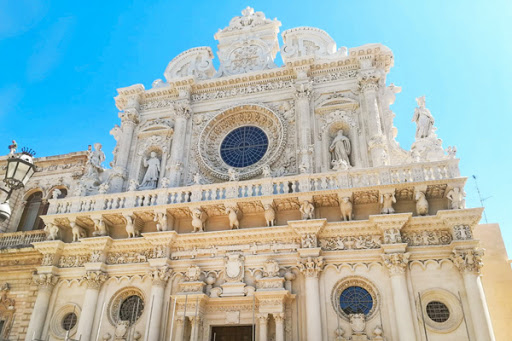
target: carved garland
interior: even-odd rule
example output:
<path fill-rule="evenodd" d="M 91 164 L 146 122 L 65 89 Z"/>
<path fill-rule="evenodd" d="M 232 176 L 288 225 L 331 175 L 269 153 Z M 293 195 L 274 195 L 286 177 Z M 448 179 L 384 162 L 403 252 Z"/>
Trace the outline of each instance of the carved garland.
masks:
<path fill-rule="evenodd" d="M 286 144 L 286 126 L 278 115 L 269 109 L 259 105 L 252 104 L 237 106 L 229 109 L 210 120 L 201 133 L 199 147 L 197 151 L 197 156 L 200 166 L 207 174 L 223 180 L 228 180 L 227 170 L 230 167 L 221 159 L 219 149 L 222 141 L 229 132 L 239 127 L 248 125 L 257 126 L 265 132 L 269 140 L 269 146 L 267 151 L 261 160 L 250 166 L 239 169 L 241 180 L 250 178 L 260 174 L 264 165 L 272 165 L 280 156 Z"/>

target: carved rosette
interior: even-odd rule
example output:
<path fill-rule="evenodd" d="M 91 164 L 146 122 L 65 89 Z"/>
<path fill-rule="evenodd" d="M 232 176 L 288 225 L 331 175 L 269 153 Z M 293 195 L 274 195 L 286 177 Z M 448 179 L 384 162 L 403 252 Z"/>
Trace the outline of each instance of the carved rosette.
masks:
<path fill-rule="evenodd" d="M 301 272 L 307 277 L 318 277 L 318 275 L 323 269 L 325 265 L 325 263 L 323 259 L 324 258 L 320 256 L 318 257 L 312 257 L 302 258 L 298 263 L 298 267 Z"/>
<path fill-rule="evenodd" d="M 239 180 L 244 180 L 261 174 L 264 166 L 271 166 L 279 159 L 285 146 L 287 138 L 287 133 L 286 126 L 283 119 L 273 111 L 261 105 L 249 104 L 230 108 L 217 115 L 206 124 L 199 137 L 198 149 L 196 151 L 196 156 L 199 165 L 202 169 L 204 174 L 223 180 L 229 180 L 228 170 L 231 167 L 223 161 L 220 155 L 219 149 L 222 142 L 228 133 L 237 128 L 244 126 L 254 126 L 263 130 L 268 138 L 268 148 L 264 156 L 257 162 L 249 166 L 239 170 Z"/>
<path fill-rule="evenodd" d="M 171 271 L 168 266 L 163 266 L 161 267 L 152 269 L 151 273 L 150 271 L 150 277 L 151 275 L 153 285 L 157 286 L 161 286 L 165 287 L 166 284 L 171 275 Z"/>
<path fill-rule="evenodd" d="M 51 274 L 37 274 L 33 276 L 33 281 L 39 288 L 39 290 L 52 290 L 53 288 L 57 283 L 59 279 L 57 275 Z"/>
<path fill-rule="evenodd" d="M 471 273 L 480 274 L 481 269 L 483 266 L 483 261 L 484 249 L 455 249 L 452 254 L 451 259 L 452 261 L 462 273 Z"/>
<path fill-rule="evenodd" d="M 383 254 L 382 257 L 384 264 L 388 269 L 391 276 L 398 275 L 402 275 L 404 274 L 410 258 L 410 253 L 391 253 L 389 254 Z"/>
<path fill-rule="evenodd" d="M 88 289 L 92 289 L 99 290 L 102 284 L 106 281 L 108 277 L 107 274 L 102 271 L 87 271 L 85 275 L 82 278 L 82 282 L 86 283 Z"/>

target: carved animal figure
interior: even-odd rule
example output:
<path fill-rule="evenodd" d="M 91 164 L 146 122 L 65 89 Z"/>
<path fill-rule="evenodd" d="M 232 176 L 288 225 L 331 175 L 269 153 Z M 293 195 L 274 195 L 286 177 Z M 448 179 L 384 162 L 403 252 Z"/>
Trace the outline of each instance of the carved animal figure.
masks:
<path fill-rule="evenodd" d="M 191 213 L 192 221 L 193 232 L 203 232 L 205 227 L 205 226 L 208 216 L 202 209 L 198 208 L 194 208 Z"/>
<path fill-rule="evenodd" d="M 421 191 L 417 191 L 416 194 L 415 198 L 416 202 L 416 209 L 418 214 L 421 215 L 427 215 L 428 213 L 429 208 L 429 204 L 426 198 L 425 193 Z"/>
<path fill-rule="evenodd" d="M 265 219 L 267 226 L 274 226 L 275 224 L 275 220 L 276 216 L 275 211 L 271 204 L 265 204 L 264 207 L 264 213 Z"/>
<path fill-rule="evenodd" d="M 385 193 L 381 195 L 380 202 L 382 206 L 381 213 L 382 214 L 391 214 L 395 212 L 394 207 L 393 209 L 393 204 L 396 203 L 396 199 L 394 193 Z"/>
<path fill-rule="evenodd" d="M 315 209 L 312 203 L 311 204 L 308 200 L 304 200 L 301 205 L 299 210 L 302 214 L 302 218 L 303 220 L 312 219 L 314 218 L 314 209 Z"/>
<path fill-rule="evenodd" d="M 341 216 L 344 221 L 348 221 L 352 220 L 353 216 L 352 213 L 353 209 L 353 205 L 350 199 L 350 197 L 343 197 L 340 202 L 339 207 L 340 205 Z"/>
<path fill-rule="evenodd" d="M 139 232 L 137 228 L 135 227 L 134 220 L 131 216 L 127 215 L 123 215 L 126 221 L 126 226 L 125 228 L 128 235 L 128 238 L 133 238 L 139 236 L 140 233 Z"/>
<path fill-rule="evenodd" d="M 94 225 L 95 231 L 93 232 L 93 236 L 104 236 L 108 235 L 108 229 L 103 219 L 95 219 L 94 221 Z"/>
<path fill-rule="evenodd" d="M 70 222 L 70 226 L 72 231 L 73 241 L 74 242 L 80 241 L 78 240 L 81 238 L 82 238 L 86 237 L 86 233 L 84 229 L 76 224 L 76 222 Z"/>
<path fill-rule="evenodd" d="M 228 215 L 229 223 L 231 229 L 239 229 L 239 218 L 240 220 L 242 215 L 241 211 L 236 208 L 231 207 L 227 207 L 225 211 Z"/>

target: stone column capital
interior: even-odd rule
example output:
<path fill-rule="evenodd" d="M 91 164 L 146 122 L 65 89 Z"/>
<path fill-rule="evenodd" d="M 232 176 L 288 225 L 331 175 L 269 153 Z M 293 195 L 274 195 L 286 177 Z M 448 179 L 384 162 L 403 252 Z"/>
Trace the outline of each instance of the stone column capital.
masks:
<path fill-rule="evenodd" d="M 379 86 L 380 74 L 374 70 L 370 70 L 372 71 L 360 72 L 358 76 L 358 78 L 361 92 L 375 91 L 378 90 Z"/>
<path fill-rule="evenodd" d="M 309 99 L 310 95 L 312 94 L 313 86 L 311 81 L 307 81 L 309 82 L 302 82 L 294 84 L 294 91 L 295 89 L 294 95 L 297 100 L 304 99 Z"/>
<path fill-rule="evenodd" d="M 391 276 L 400 275 L 404 274 L 410 258 L 410 253 L 392 253 L 388 254 L 383 254 L 382 257 L 384 264 L 389 270 Z"/>
<path fill-rule="evenodd" d="M 461 273 L 471 273 L 479 275 L 483 266 L 483 261 L 484 249 L 479 249 L 475 248 L 471 249 L 457 249 L 457 248 L 453 250 L 451 257 L 452 262 L 455 264 Z"/>
<path fill-rule="evenodd" d="M 57 283 L 59 279 L 60 278 L 56 275 L 50 273 L 44 274 L 46 273 L 40 273 L 33 276 L 33 281 L 39 288 L 39 290 L 52 290 L 53 288 Z"/>
<path fill-rule="evenodd" d="M 314 278 L 318 277 L 318 275 L 323 269 L 325 265 L 325 263 L 322 256 L 317 256 L 319 257 L 309 257 L 300 259 L 298 263 L 298 267 L 301 272 L 307 277 Z"/>
<path fill-rule="evenodd" d="M 285 314 L 283 313 L 273 313 L 273 316 L 276 324 L 281 323 L 283 323 L 285 318 Z"/>
<path fill-rule="evenodd" d="M 191 117 L 192 113 L 192 109 L 190 105 L 190 101 L 187 99 L 176 101 L 174 107 L 177 120 L 178 119 L 188 119 Z"/>
<path fill-rule="evenodd" d="M 98 271 L 87 271 L 85 275 L 82 277 L 81 281 L 86 283 L 88 289 L 92 289 L 99 290 L 102 284 L 107 280 L 108 276 L 105 272 L 97 270 Z"/>
<path fill-rule="evenodd" d="M 154 286 L 160 286 L 165 287 L 166 284 L 171 275 L 172 271 L 167 265 L 163 265 L 165 266 L 157 267 L 153 268 L 150 272 L 150 276 L 151 276 L 153 282 L 152 282 Z"/>
<path fill-rule="evenodd" d="M 140 114 L 137 108 L 128 108 L 123 111 L 119 112 L 118 116 L 121 120 L 122 124 L 122 126 L 129 125 L 135 125 L 139 123 Z"/>
<path fill-rule="evenodd" d="M 268 320 L 269 316 L 269 314 L 267 313 L 261 313 L 257 315 L 257 317 L 260 323 L 264 323 L 266 324 Z"/>

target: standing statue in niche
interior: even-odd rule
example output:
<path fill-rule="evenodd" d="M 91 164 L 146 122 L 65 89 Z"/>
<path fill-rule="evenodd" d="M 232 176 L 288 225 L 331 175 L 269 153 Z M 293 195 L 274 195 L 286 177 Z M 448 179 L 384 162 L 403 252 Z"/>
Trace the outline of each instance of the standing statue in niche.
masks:
<path fill-rule="evenodd" d="M 142 182 L 141 187 L 148 189 L 156 188 L 158 182 L 160 170 L 160 161 L 157 157 L 156 152 L 150 152 L 150 159 L 144 159 L 143 162 L 144 167 L 147 167 L 147 169 Z"/>
<path fill-rule="evenodd" d="M 331 144 L 329 149 L 332 154 L 332 161 L 333 165 L 345 164 L 348 166 L 350 166 L 349 156 L 351 152 L 351 144 L 349 138 L 343 135 L 343 130 L 339 129 L 334 139 Z"/>
<path fill-rule="evenodd" d="M 417 123 L 416 136 L 415 134 L 416 139 L 426 138 L 432 135 L 433 131 L 434 119 L 430 112 L 425 106 L 425 96 L 421 96 L 416 99 L 418 106 L 415 110 L 414 115 L 412 121 Z"/>

